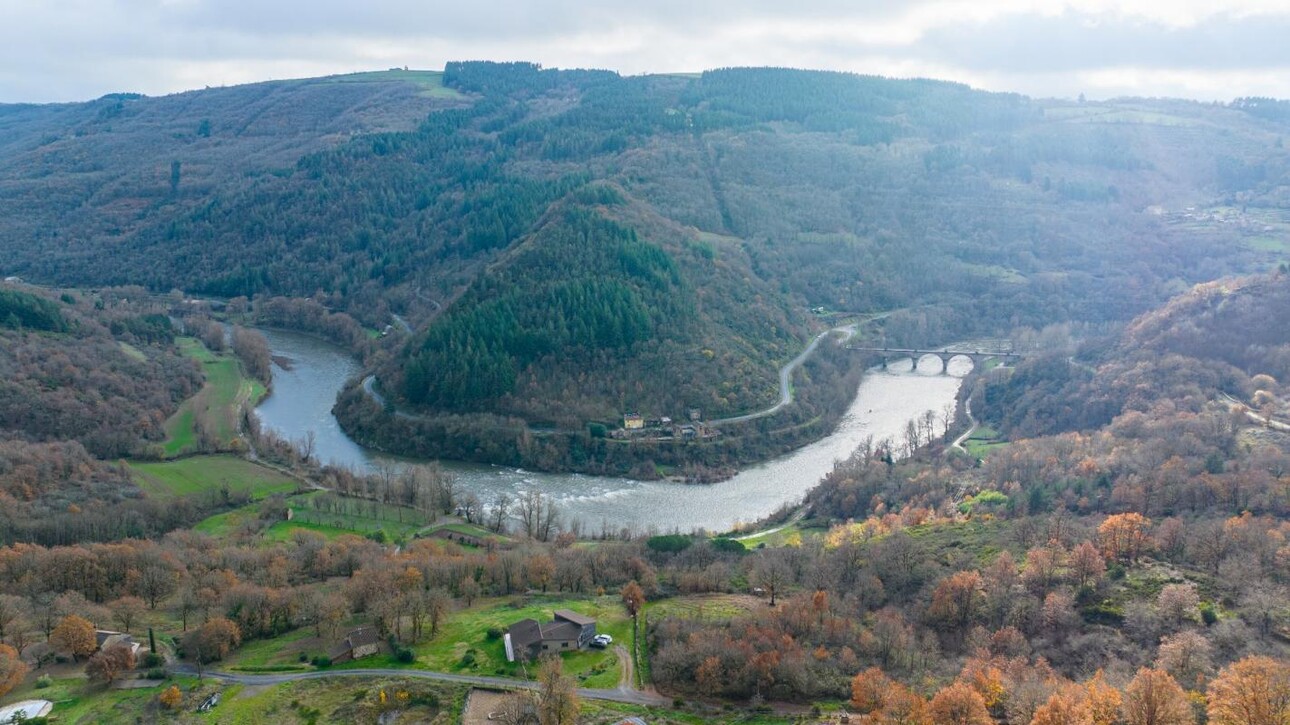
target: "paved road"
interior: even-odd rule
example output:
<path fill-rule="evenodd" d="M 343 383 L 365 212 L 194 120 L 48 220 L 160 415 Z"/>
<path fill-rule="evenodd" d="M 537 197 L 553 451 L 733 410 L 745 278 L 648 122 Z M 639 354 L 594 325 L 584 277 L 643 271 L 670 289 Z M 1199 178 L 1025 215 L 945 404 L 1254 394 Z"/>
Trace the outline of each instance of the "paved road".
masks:
<path fill-rule="evenodd" d="M 822 341 L 834 332 L 841 331 L 846 333 L 846 340 L 855 334 L 855 325 L 849 325 L 825 331 L 816 336 L 803 352 L 788 363 L 779 371 L 780 392 L 780 401 L 766 409 L 743 415 L 708 421 L 709 426 L 714 427 L 772 416 L 793 402 L 793 392 L 791 382 L 793 373 L 814 351 Z"/>
<path fill-rule="evenodd" d="M 779 370 L 780 400 L 775 404 L 762 410 L 738 416 L 708 421 L 707 425 L 714 427 L 757 419 L 774 415 L 793 402 L 792 376 L 796 369 L 813 353 L 820 343 L 832 333 L 840 331 L 846 334 L 844 342 L 856 333 L 856 326 L 852 324 L 828 330 L 817 335 L 807 347 L 796 357 Z M 362 389 L 375 403 L 383 408 L 388 408 L 386 399 L 376 388 L 376 375 L 369 375 L 362 380 Z M 394 416 L 404 420 L 415 421 L 431 420 L 428 416 L 413 414 L 394 408 Z"/>
<path fill-rule="evenodd" d="M 368 375 L 362 382 L 362 386 L 366 394 L 375 402 L 384 409 L 389 407 L 384 396 L 377 391 L 375 387 L 376 379 L 375 375 Z M 411 414 L 394 408 L 394 415 L 398 418 L 411 421 L 426 420 L 430 419 L 425 416 Z"/>
<path fill-rule="evenodd" d="M 970 399 L 965 401 L 965 413 L 971 424 L 970 428 L 956 439 L 946 451 L 947 455 L 952 449 L 957 449 L 963 453 L 967 452 L 962 444 L 978 429 L 979 424 L 972 414 L 970 404 Z"/>
<path fill-rule="evenodd" d="M 1222 396 L 1228 401 L 1229 409 L 1236 410 L 1244 410 L 1246 416 L 1248 420 L 1261 426 L 1282 432 L 1290 432 L 1290 425 L 1274 419 L 1269 420 L 1259 413 L 1251 409 L 1245 404 L 1230 395 L 1223 393 Z"/>
<path fill-rule="evenodd" d="M 364 669 L 342 669 L 287 673 L 251 674 L 206 670 L 202 675 L 213 679 L 251 686 L 282 684 L 295 681 L 323 679 L 335 677 L 402 677 L 433 680 L 461 684 L 508 689 L 537 690 L 537 683 L 498 677 L 464 675 L 412 669 L 382 668 Z M 671 703 L 670 699 L 654 694 L 632 690 L 578 688 L 578 695 L 583 698 L 650 706 L 665 706 Z M 190 675 L 196 675 L 196 668 L 189 664 L 173 665 L 170 671 Z"/>
<path fill-rule="evenodd" d="M 778 526 L 769 529 L 753 532 L 739 536 L 731 537 L 734 541 L 744 541 L 777 533 L 801 521 L 804 517 L 806 513 L 805 507 L 799 507 L 797 511 L 784 523 Z"/>

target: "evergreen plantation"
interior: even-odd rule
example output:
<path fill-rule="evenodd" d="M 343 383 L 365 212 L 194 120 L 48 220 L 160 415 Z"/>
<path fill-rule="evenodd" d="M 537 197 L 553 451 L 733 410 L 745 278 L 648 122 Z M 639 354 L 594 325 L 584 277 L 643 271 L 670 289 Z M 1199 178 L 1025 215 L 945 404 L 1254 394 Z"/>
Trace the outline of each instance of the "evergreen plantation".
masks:
<path fill-rule="evenodd" d="M 1097 324 L 1126 320 L 1198 281 L 1274 266 L 1285 249 L 1265 240 L 1285 223 L 1279 214 L 1290 157 L 1280 145 L 1287 118 L 1277 102 L 1246 98 L 1228 105 L 1133 99 L 1084 104 L 980 92 L 959 84 L 780 69 L 720 69 L 693 76 L 620 76 L 612 72 L 544 69 L 530 63 L 450 63 L 442 73 L 376 73 L 202 91 L 155 99 L 119 94 L 82 105 L 0 107 L 0 122 L 11 133 L 0 154 L 0 246 L 11 272 L 35 281 L 88 285 L 131 283 L 228 298 L 306 297 L 379 330 L 400 314 L 416 334 L 368 360 L 387 399 L 402 409 L 483 429 L 540 427 L 585 434 L 589 423 L 614 424 L 628 411 L 680 419 L 693 407 L 712 419 L 757 410 L 777 400 L 776 373 L 823 326 L 808 310 L 822 308 L 836 319 L 885 312 L 878 343 L 922 345 L 1066 322 Z M 370 444 L 434 454 L 458 447 L 418 442 L 344 395 L 338 410 L 350 431 Z M 851 362 L 838 358 L 823 378 L 837 382 Z M 818 418 L 818 406 L 783 422 L 790 426 Z M 819 381 L 807 375 L 796 386 L 820 394 Z M 486 448 L 478 431 L 466 450 Z"/>

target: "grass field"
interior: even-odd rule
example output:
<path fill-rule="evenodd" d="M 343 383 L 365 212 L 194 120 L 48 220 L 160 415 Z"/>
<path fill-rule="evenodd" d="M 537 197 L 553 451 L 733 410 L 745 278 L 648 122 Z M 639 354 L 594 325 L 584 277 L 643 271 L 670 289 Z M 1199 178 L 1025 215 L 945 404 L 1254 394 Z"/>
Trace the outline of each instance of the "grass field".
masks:
<path fill-rule="evenodd" d="M 724 621 L 749 614 L 766 608 L 766 601 L 759 597 L 747 594 L 703 594 L 672 597 L 645 604 L 647 615 L 651 621 L 664 617 L 673 616 L 706 620 Z"/>
<path fill-rule="evenodd" d="M 168 457 L 176 456 L 196 449 L 198 423 L 213 435 L 222 447 L 230 447 L 237 436 L 237 425 L 241 407 L 246 404 L 253 404 L 265 395 L 266 389 L 262 383 L 245 377 L 236 358 L 229 353 L 216 355 L 194 338 L 180 337 L 175 342 L 183 352 L 201 363 L 206 382 L 199 393 L 185 401 L 163 426 L 168 438 L 162 443 L 163 454 Z"/>
<path fill-rule="evenodd" d="M 278 521 L 261 532 L 261 540 L 266 543 L 290 541 L 296 531 L 310 531 L 331 539 L 343 535 L 365 535 L 383 530 L 390 539 L 409 538 L 428 523 L 423 513 L 412 509 L 357 499 L 342 499 L 343 512 L 314 509 L 309 500 L 322 492 L 307 492 L 288 497 L 287 502 L 293 512 L 292 521 Z M 255 504 L 234 510 L 214 515 L 193 526 L 194 530 L 218 537 L 232 537 L 259 518 L 259 508 Z M 252 496 L 258 498 L 271 493 L 295 491 L 296 487 L 291 479 L 281 477 L 293 485 L 282 489 L 263 487 L 252 491 Z"/>
<path fill-rule="evenodd" d="M 194 677 L 177 677 L 138 689 L 110 689 L 90 684 L 83 678 L 59 678 L 49 687 L 37 690 L 29 682 L 4 699 L 5 703 L 34 698 L 47 699 L 55 703 L 50 720 L 63 724 L 156 722 L 249 725 L 267 723 L 376 722 L 381 712 L 389 708 L 381 702 L 382 691 L 387 704 L 399 704 L 401 722 L 438 722 L 437 716 L 447 716 L 447 721 L 455 722 L 460 712 L 466 688 L 452 684 L 394 678 L 293 682 L 269 687 L 228 685 L 209 679 L 200 682 Z M 161 715 L 149 714 L 159 693 L 173 685 L 180 687 L 184 700 L 176 712 Z M 221 702 L 208 713 L 195 713 L 196 707 L 214 692 L 221 692 Z"/>
<path fill-rule="evenodd" d="M 482 527 L 462 522 L 453 522 L 429 527 L 424 530 L 423 534 L 430 534 L 437 531 L 448 531 L 475 537 L 501 545 L 511 540 Z"/>
<path fill-rule="evenodd" d="M 315 669 L 308 663 L 299 662 L 299 655 L 302 651 L 310 658 L 316 655 L 325 655 L 331 644 L 316 638 L 312 627 L 303 627 L 271 639 L 250 640 L 240 647 L 220 666 L 232 671 L 254 672 L 261 671 L 287 671 L 291 669 L 302 671 Z"/>
<path fill-rule="evenodd" d="M 617 596 L 578 599 L 534 596 L 527 598 L 483 599 L 469 609 L 453 613 L 434 640 L 415 647 L 418 665 L 431 670 L 508 676 L 521 676 L 521 666 L 506 661 L 502 638 L 488 640 L 487 633 L 490 627 L 502 631 L 520 619 L 531 618 L 541 622 L 550 621 L 555 609 L 568 609 L 597 618 L 597 633 L 609 633 L 617 644 L 629 646 L 630 620 Z M 616 687 L 621 674 L 617 656 L 611 649 L 568 653 L 563 655 L 566 673 L 578 679 L 580 686 L 598 688 Z"/>
<path fill-rule="evenodd" d="M 330 680 L 295 682 L 271 687 L 231 686 L 225 689 L 223 699 L 218 707 L 203 715 L 185 715 L 179 722 L 217 723 L 231 725 L 259 725 L 263 723 L 305 723 L 378 722 L 381 713 L 399 703 L 399 693 L 405 693 L 408 704 L 396 707 L 402 711 L 397 722 L 457 722 L 466 688 L 444 683 L 394 678 L 374 678 L 357 680 Z M 381 704 L 381 693 L 385 693 L 386 705 Z"/>
<path fill-rule="evenodd" d="M 50 717 L 63 725 L 77 725 L 110 722 L 132 722 L 163 689 L 173 684 L 188 688 L 197 682 L 195 678 L 175 678 L 158 682 L 154 685 L 135 689 L 108 689 L 100 685 L 91 684 L 83 677 L 56 677 L 49 687 L 38 689 L 34 687 L 35 675 L 30 675 L 25 683 L 3 698 L 5 704 L 28 699 L 44 699 L 55 703 Z"/>
<path fill-rule="evenodd" d="M 1247 245 L 1253 249 L 1260 251 L 1282 254 L 1290 251 L 1290 241 L 1283 238 L 1268 236 L 1257 236 L 1247 239 Z"/>
<path fill-rule="evenodd" d="M 1011 522 L 997 519 L 987 521 L 979 519 L 968 521 L 946 522 L 907 527 L 905 531 L 940 561 L 960 556 L 969 556 L 982 568 L 991 563 L 1010 541 L 1008 535 L 1012 527 Z M 1024 557 L 1024 552 L 1012 552 L 1016 555 Z"/>
<path fill-rule="evenodd" d="M 383 71 L 360 72 L 329 77 L 323 80 L 330 83 L 351 83 L 404 81 L 422 88 L 420 95 L 428 97 L 445 98 L 465 98 L 458 91 L 444 86 L 442 71 L 391 69 Z"/>
<path fill-rule="evenodd" d="M 763 547 L 797 546 L 807 537 L 818 536 L 827 532 L 827 528 L 822 527 L 804 526 L 800 523 L 791 524 L 771 533 L 761 533 L 752 535 L 747 538 L 736 537 L 748 550 Z M 771 529 L 779 528 L 773 525 Z"/>
<path fill-rule="evenodd" d="M 297 489 L 298 482 L 276 471 L 231 455 L 193 456 L 175 461 L 151 462 L 132 462 L 128 464 L 141 488 L 150 496 L 161 498 L 176 498 L 196 495 L 209 491 L 219 491 L 226 488 L 231 492 L 244 492 L 256 499 L 275 493 L 288 493 Z"/>
<path fill-rule="evenodd" d="M 134 346 L 123 341 L 118 341 L 118 345 L 124 354 L 133 359 L 142 362 L 147 360 L 147 359 L 144 353 Z"/>
<path fill-rule="evenodd" d="M 1043 114 L 1048 120 L 1076 123 L 1106 123 L 1156 125 L 1182 127 L 1198 125 L 1196 120 L 1185 116 L 1163 113 L 1153 109 L 1124 105 L 1089 104 L 1076 106 L 1068 105 L 1046 107 Z"/>
<path fill-rule="evenodd" d="M 569 609 L 597 618 L 597 632 L 611 634 L 615 644 L 630 648 L 630 620 L 617 596 L 575 598 L 534 595 L 534 596 L 481 599 L 468 609 L 452 612 L 441 624 L 436 636 L 411 646 L 417 657 L 413 664 L 401 664 L 388 652 L 336 666 L 332 669 L 373 668 L 408 668 L 488 676 L 523 677 L 525 670 L 517 663 L 507 663 L 502 638 L 490 639 L 487 632 L 491 629 L 502 631 L 518 620 L 528 618 L 549 622 L 555 609 Z M 303 628 L 273 639 L 249 642 L 231 655 L 224 667 L 244 671 L 284 671 L 313 669 L 299 661 L 301 651 L 310 657 L 325 653 L 330 643 L 315 638 L 312 628 Z M 621 666 L 612 647 L 607 649 L 570 652 L 563 654 L 565 672 L 576 679 L 582 688 L 615 688 L 621 676 Z M 526 671 L 531 678 L 536 673 L 531 665 Z"/>
<path fill-rule="evenodd" d="M 963 447 L 972 458 L 984 459 L 992 452 L 1008 445 L 999 432 L 985 424 L 979 426 L 973 434 L 963 442 Z"/>
<path fill-rule="evenodd" d="M 285 529 L 293 525 L 319 529 L 331 529 L 345 533 L 365 534 L 383 530 L 391 537 L 409 537 L 429 523 L 424 514 L 410 508 L 357 499 L 340 499 L 344 510 L 336 511 L 321 510 L 312 507 L 310 499 L 320 494 L 315 492 L 292 497 L 288 502 L 293 510 L 293 521 L 279 524 Z"/>

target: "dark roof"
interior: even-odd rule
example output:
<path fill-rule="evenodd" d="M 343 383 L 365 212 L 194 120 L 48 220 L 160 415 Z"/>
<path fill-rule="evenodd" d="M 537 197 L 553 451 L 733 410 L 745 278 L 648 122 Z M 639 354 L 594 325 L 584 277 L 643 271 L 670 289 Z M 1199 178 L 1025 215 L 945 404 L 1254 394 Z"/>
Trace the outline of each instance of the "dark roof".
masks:
<path fill-rule="evenodd" d="M 542 630 L 537 621 L 532 619 L 525 619 L 512 624 L 508 629 L 513 649 L 517 652 L 521 650 L 528 649 L 542 641 Z"/>
<path fill-rule="evenodd" d="M 123 634 L 122 632 L 110 630 L 102 630 L 96 629 L 95 632 L 96 644 L 101 647 L 108 638 Z"/>
<path fill-rule="evenodd" d="M 379 637 L 374 627 L 362 627 L 352 631 L 339 643 L 329 651 L 329 656 L 334 659 L 351 652 L 358 647 L 378 643 Z"/>
<path fill-rule="evenodd" d="M 588 617 L 566 609 L 562 609 L 554 611 L 554 616 L 557 621 L 562 620 L 568 621 L 580 626 L 595 624 L 596 620 L 594 618 Z"/>
<path fill-rule="evenodd" d="M 356 648 L 380 642 L 377 630 L 373 627 L 361 627 L 350 632 L 346 638 L 346 644 L 352 648 Z"/>
<path fill-rule="evenodd" d="M 581 627 L 571 622 L 557 622 L 541 626 L 541 639 L 544 641 L 569 641 L 578 640 L 581 633 Z"/>

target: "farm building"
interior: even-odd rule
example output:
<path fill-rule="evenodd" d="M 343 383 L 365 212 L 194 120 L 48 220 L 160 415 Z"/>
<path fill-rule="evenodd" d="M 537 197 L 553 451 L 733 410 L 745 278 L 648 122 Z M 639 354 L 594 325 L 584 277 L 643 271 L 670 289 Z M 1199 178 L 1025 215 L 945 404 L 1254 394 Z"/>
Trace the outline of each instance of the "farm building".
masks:
<path fill-rule="evenodd" d="M 329 652 L 330 659 L 335 664 L 351 661 L 376 654 L 380 648 L 380 639 L 374 627 L 361 627 L 350 632 L 340 644 Z"/>

